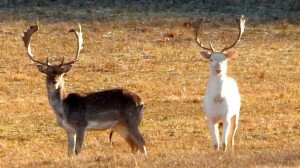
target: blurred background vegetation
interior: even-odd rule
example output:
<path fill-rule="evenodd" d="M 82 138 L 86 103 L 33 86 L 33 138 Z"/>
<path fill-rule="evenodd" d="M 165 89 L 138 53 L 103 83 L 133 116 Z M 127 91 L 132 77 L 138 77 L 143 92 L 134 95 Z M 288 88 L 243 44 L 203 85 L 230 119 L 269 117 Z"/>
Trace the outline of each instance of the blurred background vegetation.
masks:
<path fill-rule="evenodd" d="M 144 14 L 151 13 L 170 12 L 185 16 L 192 16 L 199 15 L 207 17 L 218 15 L 236 15 L 245 14 L 252 21 L 267 22 L 280 20 L 284 20 L 291 23 L 299 23 L 300 19 L 300 0 L 212 0 L 214 1 L 208 0 L 103 0 L 99 1 L 95 0 L 0 0 L 0 7 L 2 15 L 1 20 L 14 19 L 9 16 L 18 13 L 24 19 L 34 19 L 37 14 L 40 17 L 59 17 L 65 19 L 111 19 L 112 17 L 108 18 L 102 15 L 109 13 L 113 10 L 116 17 L 118 17 L 118 13 L 139 13 Z M 86 10 L 87 13 L 74 15 L 63 12 L 63 14 L 54 12 L 50 15 L 47 11 L 55 11 L 59 10 L 66 11 L 70 8 L 75 8 L 80 10 Z"/>

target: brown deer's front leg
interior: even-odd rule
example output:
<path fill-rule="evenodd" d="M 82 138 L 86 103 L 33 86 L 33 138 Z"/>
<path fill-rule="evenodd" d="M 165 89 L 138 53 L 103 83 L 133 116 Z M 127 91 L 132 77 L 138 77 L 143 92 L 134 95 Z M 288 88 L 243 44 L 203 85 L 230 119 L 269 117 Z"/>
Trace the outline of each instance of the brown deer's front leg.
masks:
<path fill-rule="evenodd" d="M 76 139 L 75 154 L 79 154 L 79 153 L 81 150 L 84 138 L 85 130 L 86 129 L 79 129 L 78 131 L 77 129 Z"/>
<path fill-rule="evenodd" d="M 71 156 L 74 154 L 75 150 L 76 136 L 76 134 L 72 133 L 67 133 L 68 145 L 68 155 Z"/>

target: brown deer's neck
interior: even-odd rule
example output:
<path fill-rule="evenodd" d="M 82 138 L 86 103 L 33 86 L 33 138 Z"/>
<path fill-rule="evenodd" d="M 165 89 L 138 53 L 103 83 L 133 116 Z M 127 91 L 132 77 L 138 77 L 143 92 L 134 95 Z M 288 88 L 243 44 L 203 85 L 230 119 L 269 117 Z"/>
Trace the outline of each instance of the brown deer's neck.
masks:
<path fill-rule="evenodd" d="M 56 84 L 53 84 L 51 79 L 47 76 L 46 80 L 46 84 L 48 96 L 49 103 L 54 112 L 57 116 L 64 117 L 65 115 L 65 114 L 63 106 L 63 100 L 65 99 L 66 95 L 66 93 L 64 87 L 64 81 L 63 77 L 61 77 L 58 79 L 57 86 L 54 85 Z"/>

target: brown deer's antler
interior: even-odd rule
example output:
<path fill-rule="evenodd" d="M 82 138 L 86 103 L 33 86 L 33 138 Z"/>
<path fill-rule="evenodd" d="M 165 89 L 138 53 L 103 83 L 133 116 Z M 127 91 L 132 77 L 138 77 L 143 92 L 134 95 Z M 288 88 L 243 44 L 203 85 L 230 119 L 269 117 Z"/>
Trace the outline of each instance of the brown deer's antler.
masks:
<path fill-rule="evenodd" d="M 200 40 L 198 36 L 201 28 L 202 28 L 202 23 L 204 20 L 204 18 L 199 18 L 201 19 L 197 19 L 194 23 L 194 29 L 195 33 L 196 41 L 200 47 L 206 50 L 213 51 L 215 51 L 212 45 L 212 43 L 208 43 L 210 44 L 210 48 L 205 47 L 202 45 Z"/>
<path fill-rule="evenodd" d="M 25 46 L 27 49 L 27 53 L 30 59 L 35 62 L 39 64 L 46 65 L 46 66 L 50 66 L 49 62 L 48 64 L 48 59 L 47 57 L 46 63 L 38 60 L 34 58 L 34 56 L 31 52 L 30 41 L 32 34 L 33 34 L 39 29 L 37 25 L 33 26 L 29 26 L 31 27 L 25 32 L 24 31 L 24 35 L 22 38 L 23 41 Z M 79 54 L 82 48 L 83 44 L 83 39 L 82 34 L 83 34 L 81 30 L 81 25 L 79 24 L 78 23 L 79 27 L 79 32 L 78 32 L 73 29 L 68 32 L 74 32 L 76 36 L 78 44 L 77 49 L 77 53 L 75 58 L 76 59 L 66 63 L 64 63 L 64 58 L 62 58 L 62 61 L 60 65 L 59 63 L 59 66 L 63 66 L 72 64 L 78 61 L 79 59 Z"/>
<path fill-rule="evenodd" d="M 242 15 L 236 19 L 237 24 L 238 22 L 239 28 L 239 33 L 238 37 L 233 44 L 229 46 L 224 48 L 222 51 L 223 52 L 230 49 L 231 48 L 233 48 L 238 42 L 240 40 L 245 28 L 245 22 L 246 22 L 243 15 Z"/>
<path fill-rule="evenodd" d="M 48 57 L 46 63 L 44 62 L 42 62 L 34 58 L 34 56 L 31 51 L 30 42 L 30 41 L 32 34 L 33 34 L 39 29 L 37 25 L 33 26 L 29 26 L 31 27 L 25 32 L 24 31 L 24 36 L 22 38 L 23 41 L 25 46 L 27 49 L 27 53 L 30 59 L 35 62 L 43 65 L 49 66 L 48 61 Z"/>
<path fill-rule="evenodd" d="M 69 62 L 65 63 L 63 63 L 64 59 L 62 61 L 60 65 L 61 66 L 69 65 L 74 63 L 78 61 L 79 60 L 79 56 L 80 52 L 83 48 L 83 34 L 81 30 L 81 26 L 78 22 L 79 30 L 79 32 L 78 32 L 73 29 L 72 29 L 68 32 L 74 32 L 76 36 L 78 44 L 77 46 L 77 50 L 75 59 Z"/>

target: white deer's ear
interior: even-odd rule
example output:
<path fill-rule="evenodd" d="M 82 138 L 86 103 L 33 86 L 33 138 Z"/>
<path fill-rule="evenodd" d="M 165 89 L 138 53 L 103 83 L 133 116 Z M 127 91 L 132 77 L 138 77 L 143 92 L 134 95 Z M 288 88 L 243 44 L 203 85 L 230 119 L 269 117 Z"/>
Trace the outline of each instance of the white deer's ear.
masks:
<path fill-rule="evenodd" d="M 211 55 L 211 52 L 207 51 L 201 51 L 200 53 L 204 58 L 209 59 L 210 59 Z"/>
<path fill-rule="evenodd" d="M 73 66 L 71 63 L 70 65 L 66 65 L 62 67 L 63 73 L 66 73 L 70 71 Z"/>
<path fill-rule="evenodd" d="M 237 54 L 237 52 L 235 51 L 228 51 L 230 52 L 226 53 L 226 57 L 229 58 L 235 57 Z"/>
<path fill-rule="evenodd" d="M 47 66 L 45 65 L 38 64 L 36 65 L 38 69 L 41 73 L 46 73 L 47 70 Z"/>

